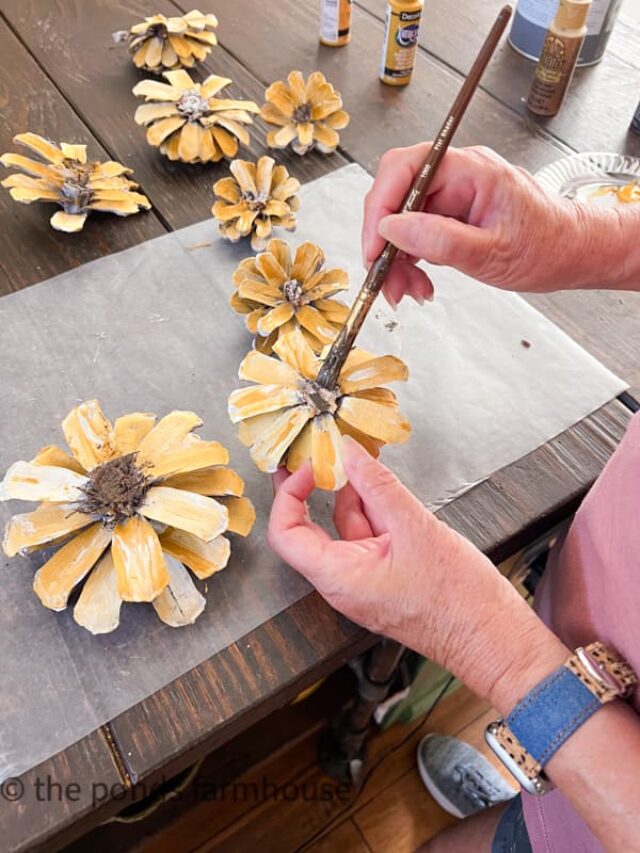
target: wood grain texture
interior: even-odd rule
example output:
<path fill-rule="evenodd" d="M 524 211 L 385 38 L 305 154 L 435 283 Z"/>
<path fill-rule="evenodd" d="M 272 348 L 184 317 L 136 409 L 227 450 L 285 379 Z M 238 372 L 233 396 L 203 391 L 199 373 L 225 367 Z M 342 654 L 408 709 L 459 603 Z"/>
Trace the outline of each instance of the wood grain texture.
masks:
<path fill-rule="evenodd" d="M 217 11 L 224 45 L 265 84 L 284 77 L 294 67 L 306 73 L 320 69 L 342 94 L 345 106 L 352 118 L 348 127 L 340 133 L 342 150 L 372 172 L 381 156 L 389 147 L 407 145 L 434 137 L 455 98 L 461 82 L 460 75 L 422 53 L 418 58 L 414 83 L 404 89 L 386 86 L 378 81 L 379 52 L 384 26 L 373 16 L 354 5 L 352 39 L 348 47 L 338 49 L 320 46 L 318 42 L 318 11 L 315 4 L 280 0 L 277 13 L 267 4 L 256 4 L 249 0 L 239 0 L 222 6 L 213 0 L 205 0 L 201 5 L 202 11 Z M 538 128 L 526 126 L 514 119 L 513 111 L 483 91 L 477 94 L 456 136 L 456 145 L 488 144 L 510 159 L 534 170 L 557 158 L 558 148 L 543 138 Z M 287 50 L 274 50 L 273 45 L 285 41 Z M 478 49 L 485 34 L 479 34 L 473 48 Z"/>
<path fill-rule="evenodd" d="M 341 853 L 371 853 L 372 848 L 366 843 L 353 820 L 350 819 L 339 825 L 332 831 L 325 836 L 306 848 L 307 853 L 336 853 L 337 850 Z"/>
<path fill-rule="evenodd" d="M 170 0 L 94 0 L 89 4 L 76 0 L 7 0 L 2 6 L 12 26 L 97 138 L 107 144 L 113 153 L 132 167 L 158 213 L 170 228 L 178 228 L 208 218 L 213 201 L 212 183 L 228 172 L 226 163 L 200 165 L 172 163 L 146 142 L 145 129 L 135 124 L 133 117 L 136 108 L 142 101 L 132 95 L 131 88 L 146 76 L 134 67 L 126 47 L 113 45 L 111 33 L 129 26 L 146 15 L 159 12 L 172 15 L 181 13 Z M 208 59 L 192 75 L 200 81 L 211 72 L 231 78 L 233 82 L 225 91 L 225 96 L 261 101 L 265 89 L 237 60 L 221 47 L 216 47 Z M 280 159 L 301 182 L 317 177 L 345 163 L 340 155 L 325 156 L 315 153 L 307 157 L 285 156 Z M 240 146 L 239 156 L 253 159 L 265 153 L 264 129 L 259 119 L 250 129 L 251 148 Z M 212 235 L 218 232 L 212 219 Z"/>
<path fill-rule="evenodd" d="M 45 850 L 49 852 L 78 837 L 92 825 L 114 810 L 111 794 L 119 793 L 123 782 L 102 732 L 97 731 L 20 777 L 19 784 L 23 793 L 15 802 L 10 802 L 5 795 L 0 798 L 0 832 L 2 850 L 6 852 Z M 4 791 L 16 790 L 5 786 Z"/>
<path fill-rule="evenodd" d="M 29 205 L 13 202 L 7 189 L 0 189 L 0 226 L 3 248 L 0 263 L 0 296 L 100 257 L 126 248 L 167 232 L 153 211 L 144 212 L 125 218 L 99 213 L 90 215 L 83 230 L 76 235 L 53 231 L 48 220 L 58 207 L 52 204 L 33 203 Z M 110 159 L 112 152 L 100 144 L 82 120 L 78 117 L 4 22 L 0 19 L 0 104 L 0 153 L 11 151 L 27 152 L 12 143 L 12 139 L 18 133 L 29 130 L 53 139 L 88 144 L 88 155 L 95 159 Z M 1 178 L 14 172 L 0 167 Z"/>
<path fill-rule="evenodd" d="M 518 54 L 505 40 L 484 78 L 483 88 L 522 116 L 523 123 L 532 130 L 537 127 L 578 151 L 619 151 L 638 156 L 640 152 L 640 138 L 628 131 L 640 92 L 640 27 L 631 21 L 619 20 L 603 60 L 598 66 L 578 69 L 562 110 L 553 119 L 540 119 L 528 113 L 525 106 L 535 67 L 534 63 Z M 453 4 L 448 0 L 433 0 L 425 6 L 420 35 L 420 45 L 427 53 L 458 72 L 466 73 L 474 58 L 478 46 L 503 4 L 502 0 L 472 0 Z M 385 14 L 386 0 L 356 0 L 357 4 L 382 21 Z"/>

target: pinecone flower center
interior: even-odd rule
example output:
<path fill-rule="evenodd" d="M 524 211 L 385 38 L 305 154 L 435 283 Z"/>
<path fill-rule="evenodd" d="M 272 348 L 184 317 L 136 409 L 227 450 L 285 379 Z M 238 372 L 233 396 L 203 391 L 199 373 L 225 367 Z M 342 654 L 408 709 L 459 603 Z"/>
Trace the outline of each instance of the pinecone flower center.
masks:
<path fill-rule="evenodd" d="M 318 382 L 313 380 L 306 380 L 300 384 L 300 391 L 304 398 L 305 402 L 315 410 L 314 415 L 325 413 L 334 414 L 337 410 L 337 399 L 340 393 L 337 388 L 332 390 L 320 386 Z"/>
<path fill-rule="evenodd" d="M 288 279 L 283 285 L 283 293 L 287 301 L 295 307 L 300 307 L 303 291 L 302 286 L 298 280 L 294 279 Z"/>
<path fill-rule="evenodd" d="M 255 193 L 250 190 L 242 192 L 242 198 L 249 210 L 261 212 L 265 207 L 267 202 L 267 195 L 263 193 Z"/>
<path fill-rule="evenodd" d="M 184 116 L 190 121 L 196 121 L 205 116 L 210 114 L 211 110 L 207 99 L 203 97 L 197 90 L 193 89 L 185 92 L 178 101 L 177 106 L 179 113 Z"/>
<path fill-rule="evenodd" d="M 79 512 L 89 515 L 102 521 L 104 525 L 111 528 L 136 514 L 143 501 L 148 490 L 153 484 L 153 479 L 144 474 L 135 463 L 136 453 L 130 453 L 98 465 L 90 471 L 88 483 L 83 487 L 85 498 L 76 506 Z"/>
<path fill-rule="evenodd" d="M 89 169 L 69 169 L 61 188 L 61 193 L 65 201 L 64 208 L 66 212 L 74 214 L 80 213 L 88 207 L 92 200 L 93 194 L 92 190 L 88 187 L 88 183 L 90 176 Z"/>
<path fill-rule="evenodd" d="M 309 103 L 304 103 L 296 108 L 293 112 L 292 117 L 294 123 L 297 124 L 308 123 L 311 119 L 312 105 Z"/>

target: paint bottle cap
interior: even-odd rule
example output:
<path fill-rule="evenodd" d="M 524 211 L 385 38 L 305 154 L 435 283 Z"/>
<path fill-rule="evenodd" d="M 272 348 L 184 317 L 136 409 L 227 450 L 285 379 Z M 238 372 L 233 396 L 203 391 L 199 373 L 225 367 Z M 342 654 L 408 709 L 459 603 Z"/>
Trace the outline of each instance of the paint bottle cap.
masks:
<path fill-rule="evenodd" d="M 586 26 L 592 0 L 560 0 L 560 4 L 555 19 L 555 24 L 559 29 L 568 30 L 578 30 Z"/>

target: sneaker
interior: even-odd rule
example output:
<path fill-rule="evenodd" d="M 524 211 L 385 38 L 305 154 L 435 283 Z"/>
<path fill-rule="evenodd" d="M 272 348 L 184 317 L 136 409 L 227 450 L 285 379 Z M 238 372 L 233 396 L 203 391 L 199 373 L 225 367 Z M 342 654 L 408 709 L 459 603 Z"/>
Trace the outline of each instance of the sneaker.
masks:
<path fill-rule="evenodd" d="M 468 744 L 453 737 L 429 733 L 420 743 L 417 752 L 417 762 L 421 779 L 431 795 L 444 810 L 456 817 L 461 819 L 501 802 L 511 799 L 517 794 L 482 754 Z"/>

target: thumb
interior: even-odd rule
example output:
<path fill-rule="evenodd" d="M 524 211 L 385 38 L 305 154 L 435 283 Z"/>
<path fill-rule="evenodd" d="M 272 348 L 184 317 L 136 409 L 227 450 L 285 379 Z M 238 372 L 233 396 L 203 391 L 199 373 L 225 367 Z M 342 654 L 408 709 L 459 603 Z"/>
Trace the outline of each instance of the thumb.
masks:
<path fill-rule="evenodd" d="M 486 230 L 460 222 L 454 218 L 435 214 L 414 212 L 386 216 L 379 222 L 379 234 L 405 253 L 439 265 L 452 266 L 467 274 L 474 276 L 480 275 L 487 259 L 492 239 Z"/>
<path fill-rule="evenodd" d="M 402 518 L 413 498 L 411 494 L 388 468 L 368 454 L 355 440 L 348 436 L 343 436 L 344 448 L 344 465 L 349 481 L 362 502 L 364 512 L 376 537 L 386 531 L 393 531 L 395 520 Z"/>

